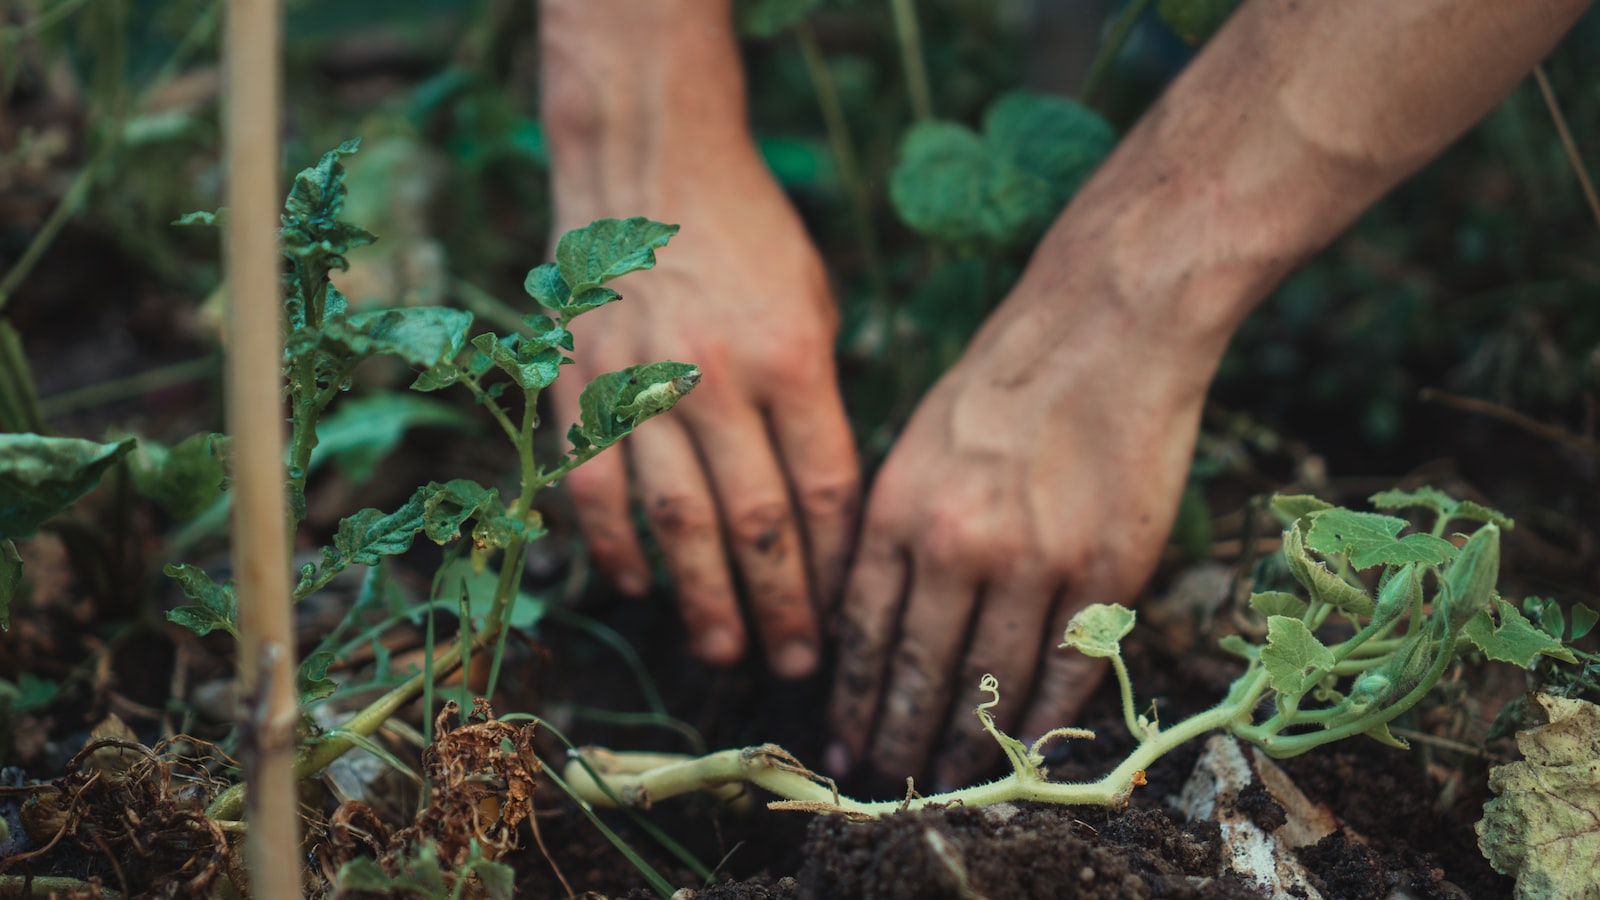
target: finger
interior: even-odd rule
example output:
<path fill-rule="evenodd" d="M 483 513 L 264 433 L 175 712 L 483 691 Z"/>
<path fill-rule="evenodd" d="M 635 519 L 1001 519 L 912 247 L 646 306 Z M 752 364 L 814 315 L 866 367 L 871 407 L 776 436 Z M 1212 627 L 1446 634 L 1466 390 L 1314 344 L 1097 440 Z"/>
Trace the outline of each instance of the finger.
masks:
<path fill-rule="evenodd" d="M 1016 578 L 984 591 L 972 644 L 960 669 L 960 681 L 955 685 L 951 716 L 934 766 L 935 786 L 941 793 L 969 783 L 998 760 L 1002 750 L 994 738 L 985 731 L 974 709 L 993 698 L 978 686 L 984 675 L 992 674 L 998 682 L 1001 702 L 988 710 L 999 730 L 1011 734 L 1021 717 L 1032 688 L 1042 636 L 1053 606 L 1054 585 L 1040 579 Z"/>
<path fill-rule="evenodd" d="M 647 520 L 663 551 L 665 564 L 672 578 L 694 655 L 713 665 L 729 665 L 741 658 L 745 650 L 746 638 L 727 564 L 713 497 L 700 460 L 686 432 L 679 423 L 665 418 L 645 424 L 629 437 L 629 453 Z"/>
<path fill-rule="evenodd" d="M 830 726 L 834 739 L 825 753 L 825 765 L 836 777 L 848 774 L 855 762 L 863 758 L 884 685 L 886 659 L 893 639 L 907 581 L 907 559 L 883 529 L 869 529 L 848 578 L 841 614 L 838 660 L 829 714 Z"/>
<path fill-rule="evenodd" d="M 819 627 L 810 592 L 802 540 L 785 479 L 759 411 L 753 406 L 727 402 L 711 405 L 712 395 L 695 398 L 698 410 L 715 409 L 715 415 L 698 414 L 691 426 L 712 481 L 727 541 L 749 599 L 751 615 L 765 647 L 771 669 L 781 677 L 795 678 L 811 674 L 818 660 Z"/>
<path fill-rule="evenodd" d="M 852 432 L 840 401 L 832 366 L 813 388 L 773 400 L 769 407 L 773 434 L 799 512 L 808 553 L 813 594 L 819 609 L 826 611 L 836 608 L 855 531 L 860 495 L 860 471 Z"/>
<path fill-rule="evenodd" d="M 895 778 L 920 774 L 926 765 L 935 739 L 943 730 L 949 708 L 955 665 L 963 647 L 980 586 L 937 559 L 913 565 L 911 589 L 902 621 L 902 631 L 889 662 L 889 678 L 869 758 L 878 773 Z"/>
<path fill-rule="evenodd" d="M 1030 703 L 1018 736 L 1030 744 L 1048 731 L 1073 724 L 1084 705 L 1103 677 L 1106 667 L 1105 660 L 1090 657 L 1071 649 L 1057 646 L 1073 614 L 1088 603 L 1085 592 L 1074 590 L 1056 609 L 1042 646 L 1046 649 L 1034 698 Z"/>
<path fill-rule="evenodd" d="M 601 454 L 576 469 L 565 478 L 568 494 L 574 506 L 578 524 L 587 542 L 591 557 L 617 588 L 628 595 L 641 596 L 650 588 L 651 570 L 630 515 L 627 473 L 623 453 L 614 452 Z M 566 405 L 557 404 L 563 418 L 569 418 Z M 576 422 L 576 414 L 569 417 Z"/>

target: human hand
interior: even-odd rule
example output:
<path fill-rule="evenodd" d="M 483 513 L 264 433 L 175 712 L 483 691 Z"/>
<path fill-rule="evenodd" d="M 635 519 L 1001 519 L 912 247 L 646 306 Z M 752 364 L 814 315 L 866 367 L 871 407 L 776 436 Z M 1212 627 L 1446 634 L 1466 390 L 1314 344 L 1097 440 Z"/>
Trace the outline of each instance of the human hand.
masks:
<path fill-rule="evenodd" d="M 660 358 L 694 362 L 704 374 L 698 388 L 672 412 L 637 430 L 616 452 L 602 455 L 570 475 L 566 482 L 592 556 L 623 592 L 638 595 L 649 589 L 651 572 L 630 517 L 630 493 L 636 495 L 663 552 L 696 656 L 712 664 L 731 664 L 747 649 L 730 558 L 742 581 L 770 666 L 781 677 L 808 675 L 818 658 L 819 631 L 814 598 L 837 592 L 855 522 L 859 475 L 853 442 L 838 390 L 832 352 L 838 318 L 822 265 L 798 218 L 748 142 L 730 142 L 719 147 L 686 149 L 698 159 L 660 160 L 661 179 L 625 210 L 602 208 L 587 197 L 558 199 L 558 208 L 573 218 L 636 212 L 684 226 L 648 277 L 619 283 L 625 300 L 572 326 L 582 350 L 572 373 L 555 384 L 555 410 L 564 420 L 577 420 L 579 389 L 597 374 Z"/>
<path fill-rule="evenodd" d="M 937 790 L 963 785 L 999 757 L 999 748 L 970 713 L 986 697 L 977 686 L 985 672 L 997 676 L 1005 701 L 993 711 L 1001 727 L 1028 741 L 1071 720 L 1100 675 L 1095 660 L 1054 650 L 1070 616 L 1087 603 L 1130 602 L 1154 568 L 1185 482 L 1205 392 L 1221 350 L 1213 341 L 1193 348 L 1165 339 L 1165 325 L 1147 328 L 1116 281 L 1091 262 L 1099 251 L 1092 243 L 1037 260 L 964 355 L 924 399 L 877 477 L 864 516 L 863 534 L 846 591 L 827 765 L 839 772 L 858 762 L 893 778 L 923 772 L 931 757 Z"/>

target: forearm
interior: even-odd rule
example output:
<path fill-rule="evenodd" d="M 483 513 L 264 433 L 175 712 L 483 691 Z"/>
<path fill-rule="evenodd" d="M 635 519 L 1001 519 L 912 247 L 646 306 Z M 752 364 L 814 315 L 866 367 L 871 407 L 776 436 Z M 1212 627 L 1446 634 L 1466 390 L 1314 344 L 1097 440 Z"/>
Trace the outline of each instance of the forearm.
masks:
<path fill-rule="evenodd" d="M 1484 115 L 1551 49 L 1587 6 L 1587 0 L 1342 0 L 1338 3 L 1297 0 L 1249 0 L 1133 131 L 1064 215 L 1039 253 L 1093 240 L 1130 308 L 1148 302 L 1165 328 L 1180 329 L 1218 354 L 1240 320 L 1290 270 L 1339 234 L 1376 199 L 1431 158 Z"/>
<path fill-rule="evenodd" d="M 541 114 L 546 124 L 555 179 L 557 216 L 612 214 L 624 206 L 655 206 L 662 198 L 647 195 L 665 183 L 665 166 L 682 176 L 686 167 L 717 165 L 719 155 L 749 147 L 744 80 L 727 0 L 541 0 Z"/>

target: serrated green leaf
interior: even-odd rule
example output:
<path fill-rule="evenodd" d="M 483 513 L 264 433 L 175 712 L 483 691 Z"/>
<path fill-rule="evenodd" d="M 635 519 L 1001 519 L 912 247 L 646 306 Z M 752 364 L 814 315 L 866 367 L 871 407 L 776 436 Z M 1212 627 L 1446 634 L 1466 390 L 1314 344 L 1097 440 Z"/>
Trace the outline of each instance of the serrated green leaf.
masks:
<path fill-rule="evenodd" d="M 498 498 L 498 490 L 484 487 L 467 479 L 455 479 L 443 484 L 431 483 L 418 492 L 424 499 L 423 516 L 424 532 L 431 540 L 441 545 L 460 537 L 461 524 L 483 509 L 495 514 L 504 514 L 504 509 Z"/>
<path fill-rule="evenodd" d="M 296 176 L 286 201 L 280 234 L 280 241 L 284 254 L 290 258 L 317 257 L 331 268 L 345 269 L 344 255 L 354 248 L 372 243 L 377 238 L 365 230 L 340 220 L 345 200 L 345 168 L 339 160 L 358 151 L 361 139 L 357 138 L 345 142 L 322 156 L 318 163 L 299 172 Z"/>
<path fill-rule="evenodd" d="M 580 420 L 568 433 L 577 450 L 608 447 L 629 433 L 645 420 L 667 410 L 690 391 L 699 382 L 700 372 L 694 365 L 667 361 L 636 366 L 598 376 L 585 387 L 580 395 Z"/>
<path fill-rule="evenodd" d="M 382 391 L 342 401 L 332 413 L 319 420 L 317 427 L 318 443 L 311 458 L 310 470 L 315 470 L 330 461 L 352 482 L 359 485 L 369 481 L 380 462 L 397 448 L 407 432 L 416 428 L 445 428 L 465 436 L 475 436 L 480 429 L 478 420 L 453 406 L 410 394 Z M 431 369 L 419 376 L 419 380 L 435 370 Z"/>
<path fill-rule="evenodd" d="M 473 320 L 469 311 L 440 307 L 415 307 L 364 312 L 346 316 L 329 315 L 322 331 L 322 341 L 358 358 L 380 353 L 397 356 L 418 367 L 427 368 L 454 358 L 462 349 Z"/>
<path fill-rule="evenodd" d="M 1334 505 L 1312 495 L 1274 495 L 1270 502 L 1271 509 L 1286 526 L 1311 513 L 1334 508 Z"/>
<path fill-rule="evenodd" d="M 1280 615 L 1269 617 L 1267 645 L 1261 652 L 1261 659 L 1272 688 L 1280 693 L 1292 696 L 1302 695 L 1322 679 L 1336 664 L 1332 652 L 1315 637 L 1307 626 L 1298 619 Z"/>
<path fill-rule="evenodd" d="M 484 859 L 476 862 L 471 869 L 478 877 L 487 895 L 493 900 L 511 900 L 515 895 L 515 870 L 509 865 L 503 862 Z"/>
<path fill-rule="evenodd" d="M 1491 659 L 1506 662 L 1525 668 L 1540 654 L 1571 663 L 1576 661 L 1575 655 L 1559 641 L 1536 627 L 1509 602 L 1497 597 L 1494 602 L 1494 615 L 1487 609 L 1481 609 L 1462 626 L 1461 633 Z"/>
<path fill-rule="evenodd" d="M 1348 583 L 1310 555 L 1305 546 L 1304 523 L 1302 518 L 1284 533 L 1283 555 L 1290 572 L 1315 601 L 1328 604 L 1351 616 L 1369 617 L 1374 612 L 1374 601 L 1365 591 Z"/>
<path fill-rule="evenodd" d="M 196 517 L 214 502 L 222 490 L 226 475 L 224 454 L 227 441 L 226 435 L 213 433 L 197 433 L 172 448 L 144 439 L 130 457 L 130 470 L 134 487 L 139 493 L 155 502 L 176 519 L 185 520 Z"/>
<path fill-rule="evenodd" d="M 1136 618 L 1134 611 L 1120 605 L 1099 603 L 1086 606 L 1073 615 L 1065 629 L 1061 646 L 1074 648 L 1089 657 L 1104 658 L 1118 655 L 1120 651 L 1120 640 L 1128 634 L 1134 626 Z"/>
<path fill-rule="evenodd" d="M 338 684 L 325 676 L 327 671 L 335 659 L 335 654 L 329 650 L 318 650 L 305 657 L 299 664 L 297 682 L 302 705 L 330 697 L 337 690 Z"/>
<path fill-rule="evenodd" d="M 1364 569 L 1379 565 L 1400 565 L 1412 562 L 1428 565 L 1440 565 L 1456 556 L 1456 548 L 1447 541 L 1428 534 L 1416 533 L 1399 536 L 1408 524 L 1405 520 L 1385 515 L 1334 508 L 1310 516 L 1311 527 L 1306 536 L 1306 546 L 1324 555 L 1339 554 L 1345 556 L 1354 568 Z"/>
<path fill-rule="evenodd" d="M 822 0 L 746 0 L 738 6 L 738 20 L 741 33 L 754 38 L 768 39 L 778 36 L 806 19 L 822 6 Z"/>
<path fill-rule="evenodd" d="M 508 374 L 516 385 L 523 390 L 541 390 L 555 381 L 559 374 L 560 366 L 572 362 L 560 350 L 537 341 L 527 340 L 520 335 L 499 336 L 486 333 L 473 338 L 472 344 L 492 361 L 495 366 Z"/>
<path fill-rule="evenodd" d="M 134 449 L 136 442 L 131 438 L 114 443 L 104 444 L 72 438 L 60 438 L 24 433 L 20 434 L 0 434 L 0 539 L 31 537 L 42 523 L 73 504 L 95 487 L 106 470 Z"/>
<path fill-rule="evenodd" d="M 168 620 L 180 625 L 200 636 L 204 636 L 219 628 L 237 638 L 237 597 L 234 583 L 230 581 L 219 585 L 203 570 L 192 565 L 169 565 L 163 568 L 165 574 L 177 581 L 185 596 L 196 601 L 195 605 L 179 607 L 167 612 Z"/>
<path fill-rule="evenodd" d="M 1520 900 L 1559 897 L 1592 900 L 1600 895 L 1600 708 L 1586 701 L 1538 695 L 1535 699 L 1543 709 L 1547 724 L 1516 733 L 1516 741 L 1525 759 L 1490 769 L 1489 787 L 1496 796 L 1485 804 L 1483 817 L 1476 825 L 1480 850 L 1498 872 L 1516 877 L 1515 896 Z"/>
<path fill-rule="evenodd" d="M 1157 7 L 1159 16 L 1185 42 L 1197 46 L 1206 42 L 1218 30 L 1242 0 L 1160 0 Z"/>
<path fill-rule="evenodd" d="M 1251 593 L 1248 602 L 1250 608 L 1265 618 L 1277 615 L 1299 619 L 1303 617 L 1308 608 L 1306 601 L 1291 593 L 1280 591 Z"/>
<path fill-rule="evenodd" d="M 565 319 L 569 320 L 573 317 L 592 310 L 611 302 L 621 299 L 621 294 L 611 288 L 603 287 L 593 287 L 579 292 L 575 292 L 568 302 L 562 309 L 562 313 Z"/>
<path fill-rule="evenodd" d="M 340 520 L 333 541 L 333 551 L 330 560 L 342 566 L 352 564 L 377 565 L 382 557 L 401 554 L 409 550 L 416 534 L 423 529 L 424 510 L 431 496 L 426 487 L 417 490 L 400 508 L 390 514 L 374 508 L 367 508 Z"/>
<path fill-rule="evenodd" d="M 1495 524 L 1506 531 L 1514 526 L 1513 520 L 1502 513 L 1471 501 L 1459 501 L 1444 492 L 1429 486 L 1423 486 L 1414 491 L 1391 490 L 1378 493 L 1368 499 L 1375 508 L 1388 510 L 1421 509 L 1429 510 L 1445 521 L 1457 519 Z"/>
<path fill-rule="evenodd" d="M 9 539 L 0 539 L 0 631 L 9 631 L 9 620 L 10 604 L 20 588 L 23 565 L 20 555 L 13 541 Z"/>
<path fill-rule="evenodd" d="M 557 242 L 555 258 L 561 277 L 568 285 L 574 301 L 583 293 L 630 272 L 653 268 L 656 262 L 655 250 L 666 245 L 679 229 L 677 225 L 655 222 L 643 217 L 633 217 L 626 219 L 600 219 L 584 227 L 567 232 Z"/>

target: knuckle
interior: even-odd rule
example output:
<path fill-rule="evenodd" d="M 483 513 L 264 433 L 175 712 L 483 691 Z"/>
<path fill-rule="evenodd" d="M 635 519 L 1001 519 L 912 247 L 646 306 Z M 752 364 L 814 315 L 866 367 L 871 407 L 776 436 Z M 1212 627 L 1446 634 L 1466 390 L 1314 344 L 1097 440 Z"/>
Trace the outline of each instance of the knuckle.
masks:
<path fill-rule="evenodd" d="M 714 534 L 716 523 L 715 513 L 707 499 L 687 494 L 663 493 L 651 497 L 647 503 L 647 517 L 658 533 L 680 540 L 709 537 Z"/>
<path fill-rule="evenodd" d="M 939 564 L 968 568 L 977 567 L 989 568 L 997 564 L 1013 562 L 1021 555 L 1021 545 L 1014 537 L 991 528 L 977 517 L 959 512 L 935 511 L 927 520 L 920 542 L 920 548 L 929 560 Z"/>
<path fill-rule="evenodd" d="M 809 520 L 846 520 L 854 518 L 858 504 L 859 490 L 859 478 L 852 472 L 836 473 L 799 486 L 796 492 L 796 501 L 803 515 Z"/>
<path fill-rule="evenodd" d="M 737 546 L 754 549 L 762 555 L 786 549 L 787 537 L 792 530 L 789 509 L 785 502 L 773 500 L 765 500 L 744 505 L 730 512 L 728 526 L 729 536 Z"/>

